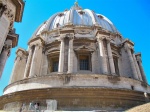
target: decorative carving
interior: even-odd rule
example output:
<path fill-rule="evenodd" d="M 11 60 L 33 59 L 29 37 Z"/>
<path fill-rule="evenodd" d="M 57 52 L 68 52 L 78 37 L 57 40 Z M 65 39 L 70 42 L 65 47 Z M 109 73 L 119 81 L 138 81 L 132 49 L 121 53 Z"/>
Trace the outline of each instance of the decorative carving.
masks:
<path fill-rule="evenodd" d="M 2 16 L 4 12 L 7 8 L 7 7 L 1 0 L 0 3 L 0 18 Z"/>
<path fill-rule="evenodd" d="M 84 45 L 79 47 L 73 50 L 77 51 L 75 52 L 94 52 L 96 50 L 94 49 L 93 49 L 90 47 Z"/>
<path fill-rule="evenodd" d="M 93 31 L 89 30 L 75 30 L 75 34 L 79 34 L 83 35 L 88 34 L 92 35 L 93 33 Z"/>

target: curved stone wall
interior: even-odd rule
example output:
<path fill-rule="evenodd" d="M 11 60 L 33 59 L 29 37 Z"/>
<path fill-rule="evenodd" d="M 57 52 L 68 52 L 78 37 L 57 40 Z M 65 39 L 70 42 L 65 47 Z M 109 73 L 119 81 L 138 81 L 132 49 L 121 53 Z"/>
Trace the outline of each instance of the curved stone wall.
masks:
<path fill-rule="evenodd" d="M 35 102 L 39 104 L 39 108 L 44 111 L 46 110 L 48 105 L 46 104 L 47 100 L 56 100 L 57 102 L 57 110 L 72 111 L 78 111 L 76 110 L 85 111 L 97 110 L 114 111 L 123 111 L 132 107 L 145 103 L 145 102 L 150 99 L 146 99 L 143 93 L 144 92 L 139 92 L 130 90 L 114 89 L 108 88 L 104 88 L 90 87 L 92 88 L 86 87 L 73 87 L 71 88 L 49 88 L 41 89 L 27 90 L 4 95 L 0 98 L 0 108 L 1 110 L 4 106 L 4 110 L 10 111 L 14 111 L 18 112 L 21 108 L 24 111 L 29 111 L 30 106 L 31 102 Z"/>
<path fill-rule="evenodd" d="M 7 94 L 12 93 L 18 91 L 30 90 L 35 89 L 53 88 L 70 88 L 79 87 L 94 88 L 92 87 L 101 88 L 107 88 L 120 89 L 124 89 L 138 91 L 150 93 L 150 87 L 144 83 L 140 81 L 128 78 L 115 76 L 109 75 L 90 74 L 69 74 L 71 75 L 63 74 L 59 75 L 53 74 L 55 75 L 50 75 L 38 77 L 32 78 L 27 79 L 18 81 L 7 86 L 4 90 L 4 94 Z"/>

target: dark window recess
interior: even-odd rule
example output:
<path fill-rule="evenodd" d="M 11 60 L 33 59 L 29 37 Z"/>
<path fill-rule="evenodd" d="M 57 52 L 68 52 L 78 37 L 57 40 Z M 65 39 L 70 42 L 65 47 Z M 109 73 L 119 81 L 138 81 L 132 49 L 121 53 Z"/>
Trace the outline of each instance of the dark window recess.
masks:
<path fill-rule="evenodd" d="M 116 74 L 119 75 L 119 71 L 118 62 L 118 58 L 116 57 L 112 58 L 114 59 L 114 63 Z"/>
<path fill-rule="evenodd" d="M 80 66 L 80 70 L 89 70 L 89 56 L 84 55 L 80 55 L 82 56 L 79 56 Z"/>
<path fill-rule="evenodd" d="M 58 61 L 54 61 L 53 64 L 53 72 L 57 72 L 58 70 Z"/>

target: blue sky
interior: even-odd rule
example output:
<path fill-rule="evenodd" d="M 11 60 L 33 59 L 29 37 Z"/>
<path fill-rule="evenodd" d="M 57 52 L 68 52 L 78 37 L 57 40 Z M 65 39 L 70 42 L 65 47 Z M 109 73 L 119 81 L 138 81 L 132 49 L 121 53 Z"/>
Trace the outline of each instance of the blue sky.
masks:
<path fill-rule="evenodd" d="M 150 60 L 150 29 L 150 1 L 148 0 L 78 0 L 80 6 L 84 9 L 90 9 L 96 12 L 104 15 L 112 21 L 118 30 L 123 36 L 124 38 L 128 38 L 134 42 L 135 44 L 135 52 L 141 52 L 142 54 L 143 66 L 149 83 L 150 85 L 150 72 L 149 68 Z M 66 9 L 70 9 L 70 7 L 74 5 L 75 0 L 26 0 L 25 11 L 24 9 L 23 19 L 21 23 L 15 23 L 14 27 L 16 28 L 16 32 L 20 35 L 19 40 L 18 46 L 12 50 L 11 55 L 8 60 L 5 67 L 2 77 L 0 80 L 0 95 L 2 95 L 4 87 L 8 86 L 10 76 L 13 68 L 15 57 L 15 53 L 18 47 L 22 48 L 27 49 L 27 43 L 28 41 L 31 37 L 33 33 L 40 24 L 48 19 L 54 13 L 63 11 Z"/>

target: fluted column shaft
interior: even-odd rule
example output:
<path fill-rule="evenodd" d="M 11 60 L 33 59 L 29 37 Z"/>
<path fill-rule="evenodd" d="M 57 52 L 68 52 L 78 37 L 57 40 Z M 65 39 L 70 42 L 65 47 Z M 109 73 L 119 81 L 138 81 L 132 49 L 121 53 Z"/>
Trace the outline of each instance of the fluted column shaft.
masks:
<path fill-rule="evenodd" d="M 24 78 L 27 78 L 29 75 L 30 70 L 30 66 L 32 59 L 33 53 L 33 49 L 31 47 L 29 50 L 29 53 L 26 66 L 25 69 Z"/>
<path fill-rule="evenodd" d="M 140 70 L 142 77 L 143 80 L 146 84 L 147 82 L 146 77 L 144 72 L 141 60 L 141 59 L 138 55 L 137 59 L 138 57 L 138 61 Z"/>
<path fill-rule="evenodd" d="M 136 69 L 138 76 L 139 80 L 142 81 L 142 79 L 139 67 L 137 61 L 135 57 L 135 54 L 133 54 L 133 57 Z"/>
<path fill-rule="evenodd" d="M 129 59 L 132 71 L 134 79 L 138 79 L 138 78 L 135 66 L 134 61 L 132 56 L 131 49 L 130 49 L 128 44 L 126 42 L 125 45 Z"/>
<path fill-rule="evenodd" d="M 8 59 L 10 51 L 10 49 L 4 46 L 4 47 L 0 55 L 0 78 L 1 78 L 3 70 L 4 70 L 4 67 L 6 63 L 7 58 Z"/>
<path fill-rule="evenodd" d="M 42 52 L 42 47 L 41 46 L 37 44 L 36 46 L 35 44 L 35 49 L 33 55 L 31 65 L 29 76 L 30 77 L 38 76 L 40 73 L 36 71 L 40 71 L 38 69 L 40 68 L 36 66 L 40 65 L 39 60 L 40 60 L 42 59 L 38 59 L 39 55 L 39 52 Z"/>
<path fill-rule="evenodd" d="M 112 52 L 110 44 L 110 40 L 107 40 L 107 46 L 108 58 L 110 66 L 110 71 L 112 75 L 115 75 L 116 74 L 115 69 L 114 62 L 112 54 Z"/>
<path fill-rule="evenodd" d="M 108 74 L 107 64 L 106 57 L 106 56 L 103 43 L 102 38 L 99 38 L 98 41 L 99 47 L 99 51 L 101 62 L 101 66 L 103 74 Z"/>
<path fill-rule="evenodd" d="M 74 60 L 73 56 L 74 54 L 73 47 L 73 39 L 70 39 L 69 42 L 69 47 L 68 60 L 68 73 L 73 73 L 73 58 Z"/>
<path fill-rule="evenodd" d="M 64 39 L 61 39 L 60 51 L 59 58 L 59 66 L 58 71 L 59 73 L 63 73 L 64 61 Z"/>

